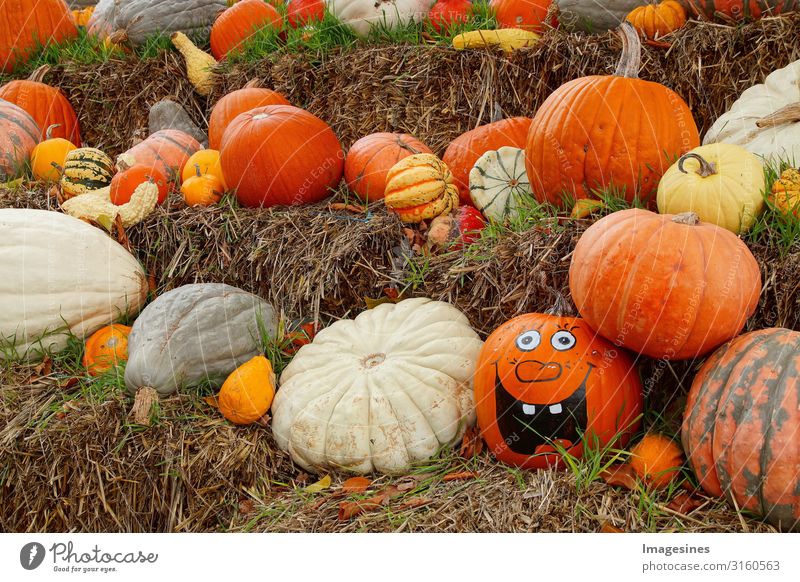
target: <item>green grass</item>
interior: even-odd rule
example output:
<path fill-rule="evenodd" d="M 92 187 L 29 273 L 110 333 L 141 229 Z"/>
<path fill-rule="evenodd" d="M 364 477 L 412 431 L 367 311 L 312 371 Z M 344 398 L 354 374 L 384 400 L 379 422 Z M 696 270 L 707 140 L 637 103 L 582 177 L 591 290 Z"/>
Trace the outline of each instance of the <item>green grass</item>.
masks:
<path fill-rule="evenodd" d="M 795 161 L 782 159 L 765 165 L 765 188 L 762 194 L 765 201 L 765 206 L 764 210 L 747 233 L 743 237 L 745 241 L 755 244 L 761 244 L 773 249 L 782 257 L 791 251 L 797 249 L 797 243 L 800 239 L 800 218 L 791 212 L 785 213 L 775 207 L 770 198 L 771 190 L 774 183 L 787 168 L 798 168 Z M 800 203 L 797 208 L 793 210 L 800 216 Z"/>

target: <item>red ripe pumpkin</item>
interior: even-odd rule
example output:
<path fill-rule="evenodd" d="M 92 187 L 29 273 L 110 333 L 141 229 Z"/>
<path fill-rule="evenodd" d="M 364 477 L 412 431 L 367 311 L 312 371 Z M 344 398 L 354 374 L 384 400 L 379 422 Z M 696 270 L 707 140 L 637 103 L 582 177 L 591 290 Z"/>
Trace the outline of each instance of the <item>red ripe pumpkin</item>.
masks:
<path fill-rule="evenodd" d="M 344 166 L 344 177 L 349 189 L 363 200 L 373 201 L 384 198 L 387 172 L 400 160 L 417 153 L 433 153 L 426 145 L 411 135 L 406 134 L 381 132 L 369 135 L 362 138 L 355 142 L 347 154 Z"/>
<path fill-rule="evenodd" d="M 232 120 L 241 113 L 259 107 L 270 105 L 290 105 L 289 101 L 284 98 L 280 93 L 269 89 L 258 87 L 258 81 L 251 81 L 241 89 L 236 90 L 222 97 L 213 108 L 209 120 L 209 148 L 219 150 L 224 132 Z"/>
<path fill-rule="evenodd" d="M 23 64 L 43 45 L 69 40 L 77 37 L 77 28 L 67 4 L 62 0 L 1 0 L 0 5 L 0 71 L 11 73 L 17 64 Z"/>
<path fill-rule="evenodd" d="M 494 12 L 496 20 L 500 28 L 518 28 L 528 30 L 532 32 L 542 32 L 543 24 L 552 0 L 491 0 L 490 5 Z"/>
<path fill-rule="evenodd" d="M 222 171 L 229 188 L 236 188 L 236 195 L 241 204 L 249 207 L 314 203 L 328 195 L 328 190 L 338 185 L 343 173 L 343 152 L 337 137 L 326 123 L 307 111 L 288 105 L 274 105 L 253 109 L 237 116 L 225 132 L 220 150 Z"/>
<path fill-rule="evenodd" d="M 189 135 L 182 131 L 173 129 L 165 129 L 156 132 L 118 157 L 118 166 L 121 171 L 139 164 L 153 169 L 174 183 L 179 185 L 184 165 L 191 155 L 201 149 L 200 143 Z"/>
<path fill-rule="evenodd" d="M 800 443 L 800 333 L 786 329 L 766 329 L 741 335 L 719 349 L 705 362 L 694 380 L 689 393 L 682 428 L 682 443 L 689 462 L 704 490 L 712 496 L 724 496 L 738 507 L 758 513 L 780 530 L 800 531 Z"/>
<path fill-rule="evenodd" d="M 224 59 L 231 51 L 240 50 L 241 44 L 253 35 L 258 30 L 269 27 L 280 29 L 282 25 L 282 18 L 275 8 L 262 0 L 241 0 L 224 11 L 218 16 L 211 29 L 210 38 L 211 52 L 218 61 Z"/>
<path fill-rule="evenodd" d="M 134 191 L 141 184 L 148 181 L 152 181 L 158 188 L 158 204 L 162 204 L 166 200 L 168 192 L 168 182 L 165 176 L 157 169 L 153 167 L 141 164 L 132 166 L 126 170 L 116 173 L 112 179 L 110 186 L 110 197 L 112 202 L 116 205 L 121 205 L 129 202 Z"/>
<path fill-rule="evenodd" d="M 41 134 L 41 130 L 35 121 L 25 110 L 10 102 L 0 99 L 0 183 L 14 178 L 20 174 L 30 159 L 31 152 L 39 142 Z"/>
<path fill-rule="evenodd" d="M 758 264 L 746 245 L 733 233 L 709 223 L 700 223 L 695 214 L 661 215 L 640 209 L 630 209 L 613 213 L 596 222 L 583 233 L 574 250 L 569 273 L 569 283 L 573 300 L 581 316 L 602 335 L 616 344 L 652 357 L 679 360 L 702 356 L 738 334 L 757 305 L 761 289 L 761 276 Z"/>
<path fill-rule="evenodd" d="M 473 206 L 469 205 L 462 205 L 455 212 L 455 219 L 460 239 L 454 246 L 454 250 L 460 250 L 465 245 L 469 245 L 481 238 L 481 234 L 486 225 L 486 221 L 482 213 Z"/>
<path fill-rule="evenodd" d="M 297 28 L 316 21 L 322 21 L 324 18 L 324 4 L 323 0 L 289 0 L 286 5 L 288 22 L 292 28 Z"/>
<path fill-rule="evenodd" d="M 435 30 L 441 33 L 447 32 L 449 30 L 467 22 L 472 14 L 472 2 L 469 0 L 440 0 L 433 5 L 428 14 L 428 18 Z"/>
<path fill-rule="evenodd" d="M 705 20 L 732 23 L 755 20 L 765 16 L 774 16 L 800 9 L 800 1 L 796 0 L 683 0 L 682 2 L 686 7 L 690 14 L 701 20 Z"/>
<path fill-rule="evenodd" d="M 455 182 L 459 190 L 460 204 L 472 205 L 472 201 L 469 192 L 469 174 L 477 160 L 488 151 L 496 150 L 504 146 L 524 148 L 532 119 L 523 117 L 514 117 L 487 124 L 466 132 L 452 141 L 443 155 L 442 160 L 451 170 Z"/>
<path fill-rule="evenodd" d="M 534 116 L 526 146 L 526 169 L 533 192 L 538 200 L 563 205 L 566 199 L 591 198 L 593 190 L 624 189 L 624 196 L 629 202 L 638 196 L 640 200 L 652 202 L 661 176 L 676 158 L 699 145 L 699 135 L 689 107 L 676 93 L 661 84 L 638 79 L 641 46 L 638 34 L 626 21 L 620 27 L 623 43 L 623 55 L 615 75 L 582 77 L 564 84 L 548 97 Z"/>
<path fill-rule="evenodd" d="M 49 69 L 48 65 L 35 70 L 28 80 L 13 80 L 0 87 L 0 98 L 18 105 L 30 114 L 37 123 L 42 131 L 41 140 L 46 139 L 45 133 L 50 129 L 50 137 L 66 139 L 78 147 L 81 145 L 79 123 L 75 112 L 66 96 L 58 89 L 41 82 Z"/>
<path fill-rule="evenodd" d="M 497 328 L 487 339 L 480 353 L 475 374 L 475 397 L 478 426 L 493 455 L 500 461 L 525 468 L 541 468 L 562 463 L 559 446 L 573 456 L 582 457 L 585 443 L 602 447 L 613 442 L 615 446 L 625 446 L 638 427 L 643 405 L 643 392 L 638 373 L 628 355 L 597 335 L 583 319 L 531 313 L 516 317 Z"/>

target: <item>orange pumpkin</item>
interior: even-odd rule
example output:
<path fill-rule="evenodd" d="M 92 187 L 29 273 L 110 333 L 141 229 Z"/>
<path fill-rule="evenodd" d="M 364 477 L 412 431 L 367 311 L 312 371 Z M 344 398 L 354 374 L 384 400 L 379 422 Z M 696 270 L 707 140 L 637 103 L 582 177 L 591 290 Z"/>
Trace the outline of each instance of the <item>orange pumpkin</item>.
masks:
<path fill-rule="evenodd" d="M 562 463 L 561 450 L 581 458 L 586 443 L 603 447 L 607 445 L 624 446 L 638 428 L 643 406 L 642 386 L 637 371 L 628 355 L 597 335 L 583 319 L 536 313 L 519 315 L 500 326 L 488 337 L 480 353 L 475 374 L 475 397 L 478 426 L 492 454 L 500 461 L 525 468 L 541 468 Z"/>
<path fill-rule="evenodd" d="M 264 356 L 259 355 L 244 363 L 231 373 L 221 387 L 217 400 L 219 408 L 225 418 L 236 424 L 243 425 L 251 424 L 264 416 L 271 406 L 275 393 L 275 376 L 270 362 Z"/>
<path fill-rule="evenodd" d="M 656 3 L 648 4 L 634 8 L 625 18 L 647 39 L 656 39 L 679 29 L 686 24 L 686 12 L 683 6 L 676 0 L 661 0 Z"/>
<path fill-rule="evenodd" d="M 34 147 L 31 154 L 31 168 L 34 178 L 39 181 L 56 182 L 60 180 L 67 155 L 77 147 L 67 140 L 62 138 L 52 138 L 49 128 L 46 133 L 46 139 Z"/>
<path fill-rule="evenodd" d="M 680 469 L 683 464 L 683 454 L 680 448 L 674 441 L 667 437 L 659 434 L 648 434 L 631 449 L 630 464 L 636 474 L 644 483 L 653 488 L 658 489 L 666 488 L 680 473 Z"/>
<path fill-rule="evenodd" d="M 596 222 L 583 233 L 574 250 L 569 272 L 569 284 L 573 300 L 581 316 L 598 332 L 616 344 L 652 357 L 679 360 L 702 356 L 738 334 L 756 307 L 761 290 L 761 278 L 759 265 L 745 244 L 732 232 L 709 223 L 700 223 L 696 214 L 662 215 L 639 209 L 630 209 L 613 213 Z"/>
<path fill-rule="evenodd" d="M 63 0 L 1 0 L 0 5 L 0 72 L 11 73 L 18 64 L 24 64 L 41 46 L 73 39 L 77 37 L 77 29 L 69 9 Z"/>
<path fill-rule="evenodd" d="M 798 0 L 684 0 L 689 12 L 700 20 L 716 21 L 730 24 L 755 20 L 767 15 L 775 16 L 796 10 L 800 7 Z"/>
<path fill-rule="evenodd" d="M 526 170 L 535 196 L 541 201 L 563 205 L 566 199 L 591 198 L 594 190 L 618 190 L 631 203 L 635 197 L 652 203 L 661 176 L 676 158 L 699 145 L 698 131 L 689 108 L 680 96 L 661 84 L 638 79 L 641 48 L 639 36 L 629 23 L 623 23 L 620 28 L 623 40 L 623 55 L 616 73 L 610 76 L 597 75 L 579 78 L 562 85 L 547 98 L 533 118 L 526 145 Z"/>
<path fill-rule="evenodd" d="M 13 103 L 0 99 L 0 182 L 14 178 L 21 174 L 29 160 L 33 150 L 40 140 L 41 131 L 34 119 L 24 110 Z"/>
<path fill-rule="evenodd" d="M 220 179 L 216 176 L 212 174 L 202 174 L 197 168 L 196 175 L 185 180 L 181 186 L 181 191 L 185 203 L 189 206 L 212 206 L 220 201 L 224 192 L 224 187 Z"/>
<path fill-rule="evenodd" d="M 99 375 L 126 361 L 128 356 L 128 336 L 132 327 L 119 324 L 114 324 L 104 327 L 94 333 L 86 340 L 82 363 L 90 375 L 95 376 Z"/>
<path fill-rule="evenodd" d="M 386 176 L 390 168 L 403 158 L 419 153 L 433 153 L 426 145 L 411 135 L 398 133 L 382 133 L 369 134 L 355 142 L 348 152 L 344 164 L 344 177 L 349 189 L 363 200 L 373 201 L 383 198 L 386 185 Z"/>
<path fill-rule="evenodd" d="M 80 148 L 81 142 L 79 123 L 75 112 L 66 96 L 60 90 L 42 82 L 50 67 L 45 65 L 35 70 L 27 80 L 13 80 L 0 87 L 0 98 L 18 105 L 30 114 L 37 123 L 42 131 L 41 139 L 47 139 L 45 133 L 49 131 L 50 137 L 66 139 Z"/>
<path fill-rule="evenodd" d="M 282 23 L 282 18 L 275 8 L 262 0 L 242 0 L 227 9 L 218 16 L 211 29 L 210 42 L 212 55 L 218 60 L 222 60 L 232 51 L 240 50 L 243 43 L 260 29 L 270 27 L 280 30 Z"/>
<path fill-rule="evenodd" d="M 210 149 L 219 150 L 225 130 L 231 122 L 240 114 L 255 108 L 271 105 L 291 105 L 280 93 L 269 89 L 258 87 L 258 81 L 251 81 L 242 88 L 229 93 L 221 98 L 213 108 L 210 116 L 208 136 Z"/>
<path fill-rule="evenodd" d="M 248 207 L 303 204 L 316 202 L 329 195 L 329 190 L 338 186 L 343 172 L 343 152 L 337 137 L 326 123 L 307 111 L 289 105 L 273 105 L 250 110 L 237 116 L 225 133 L 220 151 L 223 174 L 229 188 L 235 188 L 237 198 L 241 204 Z"/>
<path fill-rule="evenodd" d="M 452 141 L 443 155 L 442 160 L 450 169 L 459 191 L 460 204 L 472 204 L 469 189 L 469 174 L 477 160 L 485 153 L 506 146 L 520 148 L 525 148 L 527 137 L 531 122 L 531 118 L 519 117 L 496 121 L 466 132 Z"/>
<path fill-rule="evenodd" d="M 162 204 L 166 199 L 169 191 L 168 182 L 165 176 L 156 168 L 142 164 L 137 164 L 123 171 L 117 172 L 111 180 L 110 189 L 110 198 L 113 203 L 118 206 L 129 202 L 136 188 L 143 183 L 149 181 L 155 184 L 158 189 L 158 204 Z"/>
<path fill-rule="evenodd" d="M 167 178 L 170 182 L 179 183 L 183 168 L 188 159 L 201 148 L 200 143 L 195 139 L 183 131 L 172 129 L 164 129 L 156 132 L 118 157 L 117 164 L 121 171 L 136 165 L 143 165 L 154 169 Z"/>
<path fill-rule="evenodd" d="M 204 149 L 197 152 L 190 157 L 184 166 L 182 174 L 182 180 L 184 181 L 199 175 L 211 174 L 217 178 L 224 189 L 225 187 L 225 182 L 221 167 L 219 151 L 211 149 Z"/>
<path fill-rule="evenodd" d="M 493 10 L 496 20 L 500 28 L 515 28 L 524 29 L 533 32 L 541 32 L 543 28 L 543 23 L 553 0 L 491 0 L 490 6 Z"/>
<path fill-rule="evenodd" d="M 70 10 L 74 21 L 77 26 L 80 27 L 86 28 L 94 12 L 95 6 L 88 6 L 81 9 L 76 9 Z"/>

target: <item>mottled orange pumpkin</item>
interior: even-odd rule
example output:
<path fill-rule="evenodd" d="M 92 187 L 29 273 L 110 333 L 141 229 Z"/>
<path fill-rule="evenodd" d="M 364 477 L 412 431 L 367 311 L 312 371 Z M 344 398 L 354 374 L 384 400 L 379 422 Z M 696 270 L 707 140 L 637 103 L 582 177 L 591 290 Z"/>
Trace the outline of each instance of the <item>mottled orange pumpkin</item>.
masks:
<path fill-rule="evenodd" d="M 231 373 L 221 387 L 217 400 L 219 408 L 225 418 L 236 424 L 245 425 L 253 423 L 263 417 L 271 406 L 275 393 L 275 376 L 270 362 L 264 356 L 259 355 L 244 363 Z"/>
<path fill-rule="evenodd" d="M 629 356 L 596 334 L 585 321 L 578 318 L 532 313 L 519 316 L 498 327 L 487 339 L 480 353 L 475 376 L 475 398 L 478 423 L 483 437 L 493 455 L 500 461 L 525 468 L 541 468 L 562 463 L 560 448 L 573 456 L 582 457 L 585 443 L 602 447 L 613 442 L 615 446 L 624 446 L 638 427 L 643 405 L 642 387 L 639 376 Z"/>
<path fill-rule="evenodd" d="M 127 361 L 128 353 L 128 336 L 132 327 L 119 324 L 114 324 L 104 327 L 94 333 L 86 341 L 82 363 L 90 375 L 96 376 L 101 374 L 121 363 Z"/>
<path fill-rule="evenodd" d="M 173 129 L 164 129 L 153 133 L 144 140 L 131 148 L 117 158 L 117 167 L 122 170 L 138 165 L 143 165 L 153 168 L 173 183 L 179 184 L 184 166 L 191 155 L 198 151 L 201 147 L 198 141 L 188 134 L 182 131 Z"/>
<path fill-rule="evenodd" d="M 683 0 L 689 12 L 700 20 L 718 21 L 730 24 L 755 20 L 767 15 L 775 16 L 796 10 L 800 7 L 800 0 Z"/>
<path fill-rule="evenodd" d="M 656 489 L 666 488 L 679 474 L 683 461 L 683 454 L 679 446 L 672 440 L 664 435 L 656 434 L 649 434 L 631 448 L 630 464 L 637 476 L 647 485 Z"/>
<path fill-rule="evenodd" d="M 10 102 L 0 99 L 0 182 L 6 181 L 15 178 L 23 172 L 34 148 L 39 143 L 41 132 L 37 123 L 24 109 Z"/>

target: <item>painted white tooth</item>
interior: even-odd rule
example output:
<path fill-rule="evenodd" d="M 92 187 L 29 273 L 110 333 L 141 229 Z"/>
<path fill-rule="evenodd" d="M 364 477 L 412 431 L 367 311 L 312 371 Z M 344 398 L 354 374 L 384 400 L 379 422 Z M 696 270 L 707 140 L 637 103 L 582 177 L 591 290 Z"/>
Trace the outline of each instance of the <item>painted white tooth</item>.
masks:
<path fill-rule="evenodd" d="M 525 404 L 523 404 L 522 408 L 524 413 L 527 415 L 534 415 L 536 411 L 536 409 L 535 405 Z"/>
<path fill-rule="evenodd" d="M 560 414 L 562 411 L 562 405 L 559 403 L 549 407 L 549 412 L 552 414 Z"/>

